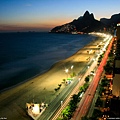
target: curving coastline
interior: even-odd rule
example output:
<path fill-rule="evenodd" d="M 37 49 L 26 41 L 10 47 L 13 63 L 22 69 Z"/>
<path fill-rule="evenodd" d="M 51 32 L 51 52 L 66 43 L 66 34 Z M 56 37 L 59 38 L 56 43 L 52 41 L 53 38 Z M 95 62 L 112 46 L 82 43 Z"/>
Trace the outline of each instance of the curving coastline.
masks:
<path fill-rule="evenodd" d="M 84 47 L 68 58 L 64 60 L 60 61 L 56 63 L 46 72 L 28 81 L 16 86 L 9 90 L 5 91 L 2 93 L 0 93 L 0 105 L 1 109 L 0 111 L 0 115 L 5 117 L 9 119 L 16 119 L 20 120 L 23 119 L 27 120 L 31 119 L 26 115 L 25 107 L 25 103 L 28 102 L 32 102 L 34 98 L 35 103 L 36 102 L 45 102 L 49 104 L 56 96 L 58 94 L 59 94 L 62 89 L 66 86 L 62 85 L 61 89 L 57 92 L 54 91 L 54 90 L 66 77 L 65 68 L 70 68 L 71 65 L 74 65 L 74 72 L 78 73 L 84 66 L 88 61 L 86 60 L 90 55 L 91 59 L 94 54 L 87 54 L 86 50 L 94 48 L 96 48 L 96 44 L 100 42 L 102 40 L 101 36 L 100 38 L 97 38 L 97 40 L 94 40 Z"/>

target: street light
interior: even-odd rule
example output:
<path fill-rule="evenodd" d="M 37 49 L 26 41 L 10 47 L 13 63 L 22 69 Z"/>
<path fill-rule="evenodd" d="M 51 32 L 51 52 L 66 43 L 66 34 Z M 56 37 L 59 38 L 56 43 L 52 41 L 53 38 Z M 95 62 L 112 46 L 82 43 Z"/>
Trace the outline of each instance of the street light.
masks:
<path fill-rule="evenodd" d="M 61 107 L 63 105 L 63 101 L 61 101 Z"/>
<path fill-rule="evenodd" d="M 66 69 L 65 68 L 66 75 L 67 73 L 67 79 L 68 77 L 68 71 L 70 70 Z"/>
<path fill-rule="evenodd" d="M 80 79 L 82 78 L 78 78 L 78 81 L 82 80 Z"/>
<path fill-rule="evenodd" d="M 73 68 L 74 66 L 72 64 L 71 69 L 71 73 L 73 76 Z"/>
<path fill-rule="evenodd" d="M 72 70 L 74 66 L 72 64 L 71 68 Z"/>

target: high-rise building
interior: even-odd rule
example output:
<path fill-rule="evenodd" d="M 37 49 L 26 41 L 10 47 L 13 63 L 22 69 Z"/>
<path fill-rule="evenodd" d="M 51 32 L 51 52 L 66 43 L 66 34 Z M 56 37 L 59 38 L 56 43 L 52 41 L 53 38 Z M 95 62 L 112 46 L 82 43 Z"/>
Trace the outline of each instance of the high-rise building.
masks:
<path fill-rule="evenodd" d="M 118 41 L 120 38 L 120 23 L 117 24 L 117 28 L 116 31 L 117 29 L 116 34 Z"/>
<path fill-rule="evenodd" d="M 116 96 L 117 98 L 119 96 L 120 98 L 120 23 L 118 24 L 117 25 L 117 29 L 116 33 L 117 39 L 116 46 L 116 50 L 114 63 L 114 67 L 113 74 L 114 74 L 113 77 L 114 75 L 113 79 L 113 83 L 112 94 Z"/>

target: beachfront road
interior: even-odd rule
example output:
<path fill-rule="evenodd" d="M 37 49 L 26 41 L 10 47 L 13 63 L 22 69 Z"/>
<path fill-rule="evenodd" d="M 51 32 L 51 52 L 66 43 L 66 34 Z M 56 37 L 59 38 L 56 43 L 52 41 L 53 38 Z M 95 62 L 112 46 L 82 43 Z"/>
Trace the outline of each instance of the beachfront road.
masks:
<path fill-rule="evenodd" d="M 61 107 L 61 101 L 63 101 L 64 103 L 65 100 L 74 88 L 79 81 L 76 79 L 75 79 L 73 83 L 72 83 L 67 86 L 66 87 L 61 93 L 57 96 L 56 97 L 49 105 L 49 106 L 39 118 L 39 120 L 50 120 L 51 117 L 54 116 L 54 115 L 56 111 L 57 110 L 59 110 L 57 109 Z M 81 74 L 85 73 L 85 72 L 87 68 L 86 66 L 81 72 Z"/>
<path fill-rule="evenodd" d="M 95 64 L 95 61 L 92 59 L 91 60 L 83 69 L 74 80 L 71 84 L 70 84 L 58 95 L 56 97 L 49 105 L 49 106 L 38 119 L 39 120 L 48 120 L 58 118 L 54 116 L 59 116 L 56 114 L 60 114 L 59 113 L 58 111 L 62 108 L 63 108 L 64 103 L 68 100 L 65 100 L 69 97 L 67 96 L 71 96 L 71 92 L 74 91 L 74 95 L 76 93 L 75 90 L 77 91 L 76 87 L 80 81 L 79 82 L 79 78 L 80 76 L 82 80 L 83 76 L 85 78 L 86 71 L 90 70 L 90 68 L 93 62 L 94 61 L 94 65 L 97 65 L 97 61 Z M 83 103 L 83 105 L 87 105 L 85 104 L 88 103 L 90 104 L 92 99 L 88 99 L 91 98 L 93 98 L 93 95 L 92 95 L 95 91 L 96 90 L 95 87 L 96 89 L 95 83 L 90 86 L 90 90 L 88 94 L 90 94 L 88 95 L 90 96 L 86 95 L 83 97 L 86 98 L 85 103 Z M 95 89 L 94 92 L 92 91 L 93 87 Z M 61 105 L 61 101 L 63 101 L 63 105 Z M 96 55 L 93 57 L 95 58 L 98 56 Z M 94 68 L 93 66 L 91 69 L 93 70 Z M 78 89 L 80 87 L 80 83 L 79 85 Z M 83 79 L 82 84 L 84 81 Z M 86 111 L 85 109 L 84 113 Z M 89 70 L 88 68 L 89 65 Z M 98 73 L 100 74 L 99 71 Z M 89 72 L 90 74 L 90 71 Z M 68 101 L 69 103 L 69 100 Z"/>
<path fill-rule="evenodd" d="M 75 86 L 78 85 L 77 89 L 75 89 L 77 92 L 79 89 L 80 84 L 82 85 L 84 82 L 84 78 L 83 81 L 79 81 L 79 77 L 81 77 L 82 79 L 83 75 L 85 79 L 86 74 L 89 74 L 85 71 L 88 71 L 90 74 L 91 69 L 92 69 L 93 71 L 93 66 L 90 70 L 89 68 L 88 70 L 88 66 L 91 66 L 94 60 L 92 58 L 91 60 L 82 70 L 74 80 L 72 83 L 67 86 L 66 87 L 61 93 L 57 96 L 56 97 L 49 105 L 49 106 L 38 119 L 39 120 L 49 120 L 53 118 L 54 120 L 55 116 L 59 116 L 56 114 L 58 114 L 58 110 L 62 107 L 64 106 L 61 105 L 61 101 L 63 101 L 63 105 L 65 101 L 66 103 L 66 98 L 67 100 L 68 96 L 70 96 L 69 98 L 71 97 L 73 89 L 77 87 Z M 74 91 L 73 94 L 77 93 Z M 94 59 L 96 56 L 95 54 Z M 67 104 L 69 101 L 68 99 Z M 79 82 L 79 86 L 78 84 Z"/>
<path fill-rule="evenodd" d="M 104 56 L 99 67 L 98 68 L 96 72 L 96 75 L 95 75 L 93 80 L 85 93 L 85 94 L 80 103 L 77 110 L 76 111 L 73 117 L 73 120 L 81 120 L 81 117 L 85 116 L 87 113 L 89 109 L 92 102 L 92 100 L 96 91 L 96 89 L 98 85 L 99 81 L 101 77 L 102 71 L 103 73 L 103 68 L 106 63 L 108 56 L 109 53 L 112 46 L 112 44 L 114 40 L 114 38 L 113 38 L 110 43 L 107 50 L 106 51 Z"/>

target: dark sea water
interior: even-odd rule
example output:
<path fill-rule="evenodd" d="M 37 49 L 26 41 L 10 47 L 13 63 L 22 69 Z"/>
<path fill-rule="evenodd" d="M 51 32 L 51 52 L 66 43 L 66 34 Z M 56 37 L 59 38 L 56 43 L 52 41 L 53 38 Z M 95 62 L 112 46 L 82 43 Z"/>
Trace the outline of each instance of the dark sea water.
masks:
<path fill-rule="evenodd" d="M 80 35 L 64 34 L 44 33 L 35 33 L 29 32 L 27 33 L 0 33 L 0 90 L 7 88 L 22 82 L 31 78 L 34 76 L 44 72 L 50 68 L 53 64 L 68 57 L 72 55 L 76 52 L 81 48 L 96 38 L 94 36 L 86 35 Z"/>

